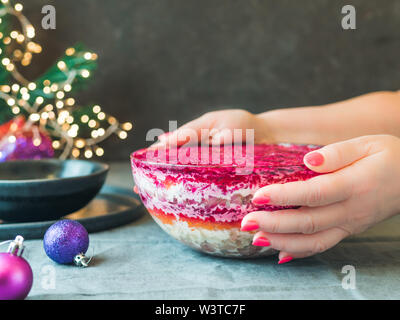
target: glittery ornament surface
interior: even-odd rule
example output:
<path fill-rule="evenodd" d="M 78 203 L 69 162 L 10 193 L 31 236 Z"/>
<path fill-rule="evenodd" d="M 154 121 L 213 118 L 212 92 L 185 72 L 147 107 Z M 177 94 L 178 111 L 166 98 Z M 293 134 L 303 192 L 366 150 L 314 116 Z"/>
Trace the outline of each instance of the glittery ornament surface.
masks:
<path fill-rule="evenodd" d="M 81 253 L 86 253 L 89 245 L 89 238 L 88 233 L 84 227 L 78 222 L 71 220 L 61 220 L 52 225 L 46 232 L 44 239 L 44 249 L 49 258 L 58 263 L 63 264 L 68 264 L 73 262 L 75 256 Z"/>
<path fill-rule="evenodd" d="M 8 134 L 13 133 L 22 129 L 24 126 L 26 122 L 24 117 L 22 116 L 18 116 L 12 119 L 7 122 L 0 125 L 0 139 L 1 139 Z"/>
<path fill-rule="evenodd" d="M 54 151 L 52 147 L 52 141 L 47 134 L 42 131 L 36 126 L 32 126 L 29 128 L 24 128 L 25 120 L 21 117 L 17 117 L 16 119 L 8 122 L 0 126 L 0 162 L 12 160 L 39 159 L 54 157 Z"/>

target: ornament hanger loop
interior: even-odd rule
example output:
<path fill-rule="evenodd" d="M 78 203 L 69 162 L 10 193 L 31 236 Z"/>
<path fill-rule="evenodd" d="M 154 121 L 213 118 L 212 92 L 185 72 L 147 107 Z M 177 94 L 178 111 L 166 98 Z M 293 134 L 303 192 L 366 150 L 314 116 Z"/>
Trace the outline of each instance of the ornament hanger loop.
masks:
<path fill-rule="evenodd" d="M 24 243 L 24 239 L 22 236 L 18 235 L 14 240 L 8 240 L 0 243 L 0 246 L 5 244 L 9 243 L 9 246 L 7 252 L 8 253 L 18 256 L 20 256 L 23 254 L 25 247 Z"/>
<path fill-rule="evenodd" d="M 0 242 L 0 246 L 11 243 L 13 240 L 5 240 L 7 241 Z"/>
<path fill-rule="evenodd" d="M 90 257 L 88 257 L 83 253 L 81 253 L 75 256 L 74 259 L 74 263 L 76 266 L 85 268 L 88 267 L 94 256 L 94 249 L 92 246 L 92 253 Z"/>

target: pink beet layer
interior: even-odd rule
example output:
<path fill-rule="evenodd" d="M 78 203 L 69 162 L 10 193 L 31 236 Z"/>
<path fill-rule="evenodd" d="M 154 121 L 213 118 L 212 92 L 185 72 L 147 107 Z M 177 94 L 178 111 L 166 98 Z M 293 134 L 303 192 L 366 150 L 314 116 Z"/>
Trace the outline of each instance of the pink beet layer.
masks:
<path fill-rule="evenodd" d="M 148 210 L 202 221 L 224 223 L 238 223 L 247 213 L 257 210 L 265 210 L 272 211 L 286 208 L 265 205 L 261 206 L 254 205 L 251 200 L 256 190 L 265 185 L 301 180 L 305 180 L 318 175 L 303 165 L 303 158 L 305 154 L 319 147 L 314 146 L 283 144 L 277 145 L 272 144 L 254 145 L 254 151 L 243 146 L 225 147 L 194 146 L 160 150 L 142 149 L 132 154 L 131 159 L 133 174 L 140 195 Z"/>

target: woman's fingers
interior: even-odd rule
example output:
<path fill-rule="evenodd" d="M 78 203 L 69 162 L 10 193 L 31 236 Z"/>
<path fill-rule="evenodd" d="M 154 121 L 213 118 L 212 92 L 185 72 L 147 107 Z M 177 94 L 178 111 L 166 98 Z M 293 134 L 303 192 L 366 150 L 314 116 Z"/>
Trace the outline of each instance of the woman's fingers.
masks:
<path fill-rule="evenodd" d="M 252 201 L 257 205 L 263 205 L 267 204 L 283 206 L 291 205 L 312 207 L 317 206 L 322 206 L 347 199 L 351 195 L 352 189 L 351 179 L 348 179 L 346 175 L 345 175 L 339 172 L 330 174 L 317 176 L 306 181 L 299 181 L 282 184 L 275 184 L 266 186 L 259 189 L 255 194 Z"/>
<path fill-rule="evenodd" d="M 196 129 L 197 128 L 190 128 L 189 123 L 184 126 L 172 132 L 169 132 L 163 135 L 159 136 L 159 140 L 162 145 L 169 146 L 179 146 L 189 142 L 195 137 L 198 137 L 198 133 Z M 191 141 L 193 142 L 194 145 L 195 141 Z"/>
<path fill-rule="evenodd" d="M 211 132 L 210 137 L 210 144 L 215 145 L 232 144 L 234 140 L 234 130 L 228 128 L 224 128 L 219 130 L 215 129 L 214 132 Z"/>
<path fill-rule="evenodd" d="M 268 246 L 274 249 L 285 252 L 296 254 L 301 254 L 308 253 L 311 255 L 323 252 L 329 249 L 351 234 L 343 228 L 335 227 L 330 229 L 311 234 L 290 234 L 268 233 L 261 231 L 255 234 L 253 241 L 253 245 Z"/>
<path fill-rule="evenodd" d="M 374 152 L 374 145 L 370 137 L 365 136 L 363 137 L 356 138 L 328 145 L 318 150 L 306 154 L 304 158 L 304 162 L 307 167 L 316 172 L 323 173 L 336 171 L 353 163 L 369 155 Z"/>
<path fill-rule="evenodd" d="M 366 136 L 349 140 L 343 142 L 332 144 L 310 153 L 304 157 L 304 161 L 307 166 L 314 171 L 329 174 L 321 175 L 305 181 L 290 182 L 285 184 L 277 184 L 265 186 L 257 191 L 253 198 L 253 203 L 261 205 L 267 204 L 276 205 L 291 205 L 308 206 L 312 207 L 317 206 L 322 206 L 347 199 L 352 195 L 354 184 L 354 176 L 349 174 L 347 170 L 338 170 L 349 166 L 355 162 L 372 154 L 377 152 L 380 144 L 376 143 L 377 139 Z"/>
<path fill-rule="evenodd" d="M 296 233 L 311 234 L 340 225 L 345 224 L 347 220 L 347 213 L 344 202 L 340 202 L 328 206 L 308 208 L 304 207 L 297 209 L 284 210 L 271 212 L 265 211 L 251 212 L 244 217 L 241 224 L 243 229 L 246 230 L 246 227 L 249 223 L 258 226 L 258 230 L 271 233 Z"/>
<path fill-rule="evenodd" d="M 212 122 L 205 114 L 203 116 L 189 122 L 180 127 L 176 130 L 172 132 L 168 132 L 158 137 L 161 144 L 171 146 L 180 146 L 184 144 L 197 144 L 203 140 L 209 140 L 212 133 L 210 129 L 212 126 Z"/>
<path fill-rule="evenodd" d="M 278 263 L 281 264 L 289 262 L 295 259 L 310 257 L 311 256 L 315 254 L 311 252 L 295 253 L 293 253 L 282 251 L 281 250 L 278 257 L 279 261 Z"/>

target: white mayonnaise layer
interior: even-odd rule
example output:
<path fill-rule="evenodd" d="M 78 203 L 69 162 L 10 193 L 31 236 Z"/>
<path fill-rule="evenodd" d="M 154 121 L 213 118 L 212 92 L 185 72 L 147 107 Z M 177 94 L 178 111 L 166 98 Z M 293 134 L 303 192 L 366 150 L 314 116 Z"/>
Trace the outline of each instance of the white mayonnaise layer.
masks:
<path fill-rule="evenodd" d="M 176 239 L 193 248 L 213 255 L 228 257 L 247 257 L 268 256 L 276 253 L 276 251 L 268 247 L 261 247 L 253 246 L 252 243 L 253 233 L 246 232 L 242 232 L 239 228 L 219 229 L 210 230 L 205 228 L 198 227 L 194 228 L 189 226 L 186 221 L 178 220 L 178 219 L 171 224 L 163 224 L 158 218 L 153 216 L 154 220 L 159 224 L 162 229 Z"/>

